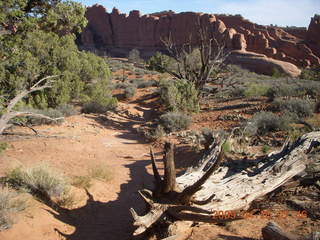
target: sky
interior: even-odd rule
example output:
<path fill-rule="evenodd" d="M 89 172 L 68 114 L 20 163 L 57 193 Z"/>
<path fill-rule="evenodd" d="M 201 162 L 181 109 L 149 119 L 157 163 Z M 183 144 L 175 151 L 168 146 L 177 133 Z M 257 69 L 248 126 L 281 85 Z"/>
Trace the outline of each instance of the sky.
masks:
<path fill-rule="evenodd" d="M 114 6 L 119 9 L 121 13 L 128 13 L 132 10 L 139 10 L 143 14 L 157 12 L 167 10 L 172 10 L 178 13 L 188 11 L 211 13 L 240 14 L 245 18 L 255 23 L 266 25 L 271 24 L 281 26 L 289 26 L 308 27 L 311 17 L 320 13 L 320 0 L 74 0 L 80 2 L 87 6 L 91 6 L 97 3 L 106 7 L 107 11 L 110 12 Z"/>

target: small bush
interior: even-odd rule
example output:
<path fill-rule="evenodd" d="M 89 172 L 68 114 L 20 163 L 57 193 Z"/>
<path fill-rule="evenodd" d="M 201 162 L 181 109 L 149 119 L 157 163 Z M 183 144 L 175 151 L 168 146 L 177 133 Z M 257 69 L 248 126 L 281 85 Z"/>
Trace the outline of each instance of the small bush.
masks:
<path fill-rule="evenodd" d="M 117 100 L 114 98 L 109 98 L 104 101 L 104 103 L 100 103 L 92 101 L 92 102 L 85 103 L 82 108 L 82 112 L 85 113 L 104 113 L 110 110 L 114 110 L 116 108 L 117 104 Z"/>
<path fill-rule="evenodd" d="M 62 113 L 63 116 L 67 117 L 71 116 L 76 115 L 79 113 L 74 107 L 73 105 L 67 104 L 63 104 L 65 105 L 61 105 L 57 107 L 57 110 Z"/>
<path fill-rule="evenodd" d="M 229 90 L 228 95 L 230 97 L 236 98 L 240 97 L 244 97 L 245 95 L 245 91 L 247 90 L 243 87 L 235 87 L 237 88 L 233 88 Z"/>
<path fill-rule="evenodd" d="M 84 103 L 82 110 L 82 112 L 87 113 L 105 113 L 106 111 L 113 110 L 116 108 L 117 104 L 117 99 L 113 97 L 112 96 L 110 90 L 109 85 L 107 81 L 100 81 L 88 87 L 85 92 L 86 92 Z"/>
<path fill-rule="evenodd" d="M 45 164 L 40 164 L 33 167 L 27 168 L 20 168 L 22 167 L 15 168 L 8 172 L 7 175 L 8 182 L 12 184 L 16 187 L 28 190 L 33 194 L 35 194 L 41 197 L 53 199 L 63 199 L 69 191 L 70 186 L 67 179 L 61 174 L 56 171 Z"/>
<path fill-rule="evenodd" d="M 108 166 L 101 165 L 97 165 L 92 167 L 89 169 L 89 176 L 92 178 L 103 181 L 107 181 L 105 182 L 112 180 L 113 176 L 113 174 L 111 170 Z"/>
<path fill-rule="evenodd" d="M 164 135 L 165 137 L 165 131 L 163 127 L 164 126 L 159 125 L 158 124 L 156 128 L 146 132 L 144 134 L 147 140 L 151 141 L 155 141 L 163 137 Z"/>
<path fill-rule="evenodd" d="M 128 83 L 124 83 L 120 82 L 121 83 L 116 83 L 114 87 L 116 89 L 126 89 L 124 88 L 128 87 L 129 84 Z"/>
<path fill-rule="evenodd" d="M 312 116 L 314 110 L 314 106 L 310 101 L 302 99 L 298 99 L 284 100 L 278 99 L 274 101 L 271 106 L 273 110 L 278 111 L 284 112 L 286 111 L 292 114 L 296 114 L 298 117 L 303 118 L 307 117 Z"/>
<path fill-rule="evenodd" d="M 29 116 L 25 118 L 27 123 L 32 125 L 34 126 L 38 125 L 53 124 L 60 124 L 64 121 L 63 117 L 64 117 L 62 112 L 61 112 L 57 109 L 47 108 L 49 109 L 42 109 L 44 110 L 37 109 L 33 109 L 27 110 L 36 114 L 41 114 L 49 117 L 54 119 L 57 118 L 62 118 L 56 121 L 53 121 L 49 119 L 39 117 L 35 116 Z M 25 120 L 19 119 L 23 121 Z"/>
<path fill-rule="evenodd" d="M 129 61 L 135 63 L 140 63 L 144 61 L 140 58 L 140 53 L 138 49 L 133 49 L 129 52 L 128 59 Z"/>
<path fill-rule="evenodd" d="M 136 92 L 136 87 L 132 85 L 129 86 L 128 86 L 124 89 L 124 93 L 125 99 L 129 99 L 133 97 L 134 97 L 134 96 Z"/>
<path fill-rule="evenodd" d="M 262 147 L 262 151 L 265 155 L 266 154 L 270 151 L 270 146 L 266 145 L 263 145 Z"/>
<path fill-rule="evenodd" d="M 225 141 L 222 146 L 222 151 L 225 153 L 229 153 L 231 150 L 231 145 L 229 141 Z"/>
<path fill-rule="evenodd" d="M 288 121 L 285 117 L 281 117 L 271 112 L 260 112 L 255 114 L 254 114 L 252 118 L 247 124 L 246 129 L 245 127 L 245 132 L 250 135 L 254 135 L 258 134 L 260 135 L 264 135 L 270 132 L 273 132 L 281 130 L 287 130 L 289 122 Z"/>
<path fill-rule="evenodd" d="M 316 82 L 314 81 L 305 81 L 300 84 L 299 83 L 299 87 L 297 87 L 297 92 L 301 93 L 301 96 L 303 96 L 307 95 L 313 98 L 316 98 L 320 96 L 320 81 Z"/>
<path fill-rule="evenodd" d="M 269 99 L 269 100 L 273 100 L 278 97 L 292 97 L 297 95 L 297 87 L 293 85 L 287 84 L 283 84 L 276 86 L 271 86 L 273 87 L 269 88 L 265 94 Z"/>
<path fill-rule="evenodd" d="M 75 176 L 74 178 L 73 176 L 72 182 L 71 184 L 76 187 L 81 188 L 89 188 L 91 185 L 91 177 L 89 176 Z"/>
<path fill-rule="evenodd" d="M 315 66 L 317 67 L 314 67 L 310 69 L 303 69 L 300 76 L 301 79 L 311 80 L 316 81 L 320 81 L 320 68 L 319 66 Z"/>
<path fill-rule="evenodd" d="M 259 84 L 249 84 L 244 90 L 244 96 L 249 97 L 257 97 L 266 95 L 270 87 L 271 86 Z"/>
<path fill-rule="evenodd" d="M 161 52 L 156 52 L 155 55 L 150 58 L 147 62 L 147 68 L 150 70 L 154 70 L 163 73 L 167 71 L 164 69 L 167 69 L 169 65 L 172 61 L 169 56 L 159 53 Z M 157 74 L 156 72 L 155 74 Z"/>
<path fill-rule="evenodd" d="M 13 192 L 6 188 L 0 188 L 0 231 L 2 231 L 8 229 L 12 226 L 13 222 L 12 215 L 17 212 L 24 210 L 26 207 L 26 203 L 24 200 L 17 198 L 17 194 Z"/>
<path fill-rule="evenodd" d="M 174 81 L 173 80 L 169 81 L 160 81 L 160 97 L 162 102 L 167 110 L 175 112 L 177 111 L 190 112 L 199 112 L 200 109 L 198 96 L 198 92 L 195 87 L 194 84 L 189 81 L 185 80 L 178 80 Z"/>
<path fill-rule="evenodd" d="M 190 125 L 192 120 L 190 116 L 186 114 L 179 112 L 169 112 L 165 114 L 163 114 L 160 118 L 160 122 L 161 124 L 165 129 L 166 130 L 170 132 L 176 131 L 183 130 L 187 129 Z"/>
<path fill-rule="evenodd" d="M 130 82 L 138 88 L 145 88 L 154 86 L 154 87 L 158 86 L 159 83 L 155 80 L 146 80 L 140 79 L 137 79 L 133 80 Z"/>

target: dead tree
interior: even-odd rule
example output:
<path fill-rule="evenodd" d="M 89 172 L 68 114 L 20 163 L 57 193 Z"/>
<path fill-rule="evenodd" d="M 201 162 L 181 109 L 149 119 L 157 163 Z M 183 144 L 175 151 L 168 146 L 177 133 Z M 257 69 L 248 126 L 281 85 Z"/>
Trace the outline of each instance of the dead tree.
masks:
<path fill-rule="evenodd" d="M 50 76 L 43 78 L 36 83 L 31 87 L 20 92 L 12 99 L 8 101 L 4 110 L 3 111 L 2 115 L 0 115 L 0 136 L 4 131 L 4 130 L 12 126 L 11 122 L 9 121 L 16 117 L 27 116 L 32 116 L 34 117 L 47 119 L 53 121 L 57 121 L 63 119 L 61 118 L 56 118 L 54 119 L 49 117 L 42 114 L 35 113 L 28 111 L 14 111 L 14 108 L 19 101 L 20 101 L 29 94 L 36 91 L 40 91 L 47 88 L 51 88 L 52 86 L 52 81 L 48 81 L 48 80 L 59 76 L 55 75 L 54 76 Z"/>
<path fill-rule="evenodd" d="M 199 161 L 199 165 L 193 168 L 188 169 L 183 175 L 176 178 L 174 159 L 174 153 L 173 144 L 165 143 L 165 153 L 163 158 L 164 166 L 164 174 L 163 179 L 159 174 L 154 156 L 151 150 L 151 157 L 155 186 L 153 190 L 143 189 L 138 192 L 144 200 L 149 206 L 149 212 L 143 216 L 139 216 L 132 208 L 130 210 L 134 220 L 134 226 L 139 227 L 135 230 L 134 235 L 138 235 L 142 233 L 159 221 L 170 217 L 177 220 L 182 220 L 200 222 L 214 222 L 213 215 L 214 211 L 240 211 L 249 209 L 251 203 L 255 200 L 266 195 L 281 186 L 295 176 L 302 173 L 305 169 L 308 162 L 307 154 L 315 147 L 320 145 L 320 132 L 311 132 L 300 137 L 294 144 L 286 143 L 279 152 L 269 154 L 266 158 L 253 161 L 251 167 L 240 169 L 227 164 L 220 165 L 224 158 L 221 146 L 223 141 L 216 137 L 207 154 Z"/>
<path fill-rule="evenodd" d="M 224 44 L 220 42 L 213 36 L 211 36 L 209 31 L 201 23 L 200 19 L 199 17 L 196 26 L 198 31 L 196 36 L 197 44 L 194 43 L 191 35 L 182 46 L 177 46 L 171 34 L 168 37 L 161 39 L 168 52 L 175 62 L 173 70 L 171 66 L 161 70 L 179 79 L 185 79 L 194 83 L 194 84 L 197 89 L 201 89 L 207 82 L 217 81 L 218 77 L 212 77 L 213 74 L 217 74 L 223 70 L 224 62 L 228 55 L 225 50 Z M 157 66 L 161 68 L 162 66 Z"/>

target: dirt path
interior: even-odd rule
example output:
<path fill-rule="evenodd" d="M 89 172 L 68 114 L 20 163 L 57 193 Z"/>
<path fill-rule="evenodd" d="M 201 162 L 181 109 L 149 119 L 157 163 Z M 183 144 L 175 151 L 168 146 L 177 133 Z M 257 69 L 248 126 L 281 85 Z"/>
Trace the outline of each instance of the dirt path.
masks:
<path fill-rule="evenodd" d="M 5 139 L 11 146 L 0 158 L 0 176 L 9 168 L 18 164 L 33 165 L 38 162 L 46 162 L 61 170 L 68 176 L 86 175 L 89 167 L 96 166 L 107 167 L 112 170 L 113 179 L 106 183 L 97 180 L 87 193 L 83 190 L 78 190 L 79 200 L 77 208 L 68 211 L 60 209 L 56 211 L 45 205 L 31 199 L 29 209 L 21 214 L 12 228 L 0 233 L 0 240 L 15 240 L 19 239 L 30 240 L 41 240 L 45 239 L 52 240 L 60 239 L 75 240 L 123 240 L 130 239 L 133 229 L 129 208 L 133 207 L 142 213 L 144 206 L 137 194 L 137 190 L 152 182 L 149 163 L 149 145 L 144 143 L 140 136 L 135 132 L 135 128 L 145 122 L 152 114 L 153 110 L 133 103 L 119 105 L 121 109 L 120 114 L 109 114 L 109 117 L 92 115 L 81 115 L 70 117 L 60 126 L 41 126 L 36 128 L 40 133 L 49 136 L 59 136 L 55 138 Z M 86 203 L 83 199 L 87 199 Z"/>

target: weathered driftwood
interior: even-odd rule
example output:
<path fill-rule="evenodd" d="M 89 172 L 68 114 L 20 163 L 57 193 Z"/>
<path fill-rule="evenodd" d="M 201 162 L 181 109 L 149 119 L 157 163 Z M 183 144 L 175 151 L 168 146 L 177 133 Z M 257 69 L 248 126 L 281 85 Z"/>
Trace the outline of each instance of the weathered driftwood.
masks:
<path fill-rule="evenodd" d="M 130 210 L 134 219 L 134 226 L 138 227 L 134 233 L 134 236 L 140 234 L 147 230 L 153 224 L 169 215 L 175 219 L 202 222 L 213 222 L 213 211 L 231 211 L 248 210 L 252 201 L 269 193 L 281 186 L 293 177 L 301 173 L 305 170 L 308 159 L 306 155 L 311 151 L 313 147 L 320 145 L 320 132 L 311 132 L 298 139 L 295 143 L 291 144 L 287 141 L 279 152 L 269 154 L 266 158 L 250 162 L 248 168 L 235 168 L 230 164 L 224 163 L 222 167 L 220 165 L 224 157 L 221 148 L 222 142 L 217 137 L 215 142 L 211 145 L 207 155 L 200 160 L 198 166 L 190 169 L 184 174 L 176 178 L 174 163 L 174 146 L 169 143 L 165 143 L 164 166 L 164 178 L 160 177 L 152 151 L 151 152 L 151 158 L 154 175 L 155 187 L 152 191 L 145 189 L 138 192 L 150 207 L 150 211 L 145 216 L 139 216 L 132 208 Z"/>
<path fill-rule="evenodd" d="M 273 222 L 269 222 L 262 230 L 262 235 L 264 240 L 299 240 L 299 237 L 297 236 L 286 232 L 282 229 L 275 223 Z"/>
<path fill-rule="evenodd" d="M 53 82 L 47 80 L 53 78 L 58 77 L 58 75 L 52 75 L 54 76 L 49 76 L 41 79 L 31 87 L 29 89 L 25 89 L 19 92 L 14 98 L 9 101 L 4 111 L 0 117 L 0 136 L 4 131 L 4 130 L 12 126 L 13 125 L 9 123 L 12 119 L 16 117 L 29 116 L 46 119 L 54 122 L 62 119 L 64 118 L 51 118 L 42 114 L 40 114 L 28 111 L 14 111 L 14 108 L 19 101 L 20 101 L 29 94 L 36 91 L 40 91 L 44 89 L 50 88 L 52 87 L 51 83 Z"/>

